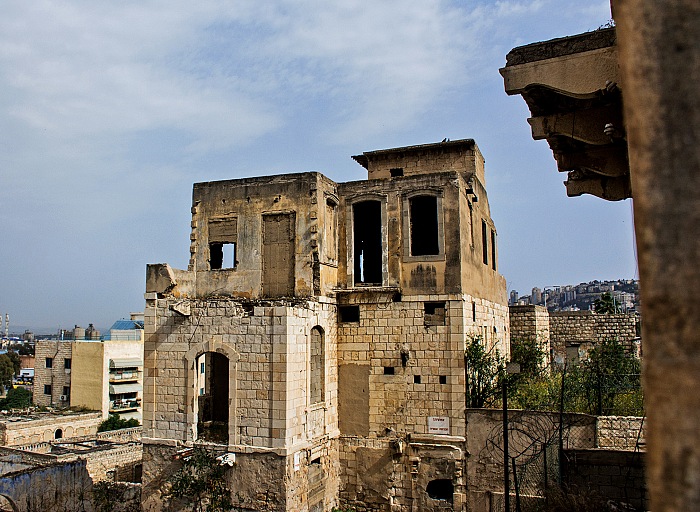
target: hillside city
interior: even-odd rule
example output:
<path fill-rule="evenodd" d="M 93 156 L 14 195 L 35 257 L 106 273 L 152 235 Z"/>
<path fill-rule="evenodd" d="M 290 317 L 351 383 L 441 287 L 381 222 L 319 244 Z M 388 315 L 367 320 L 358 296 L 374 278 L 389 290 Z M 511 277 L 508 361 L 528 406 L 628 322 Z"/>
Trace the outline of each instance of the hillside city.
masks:
<path fill-rule="evenodd" d="M 590 310 L 594 309 L 594 302 L 605 292 L 610 293 L 617 307 L 623 312 L 639 312 L 639 299 L 638 280 L 630 279 L 600 281 L 596 280 L 575 285 L 548 286 L 541 288 L 534 286 L 529 294 L 521 295 L 515 290 L 511 291 L 509 297 L 509 305 L 539 305 L 546 306 L 549 311 L 569 311 Z"/>

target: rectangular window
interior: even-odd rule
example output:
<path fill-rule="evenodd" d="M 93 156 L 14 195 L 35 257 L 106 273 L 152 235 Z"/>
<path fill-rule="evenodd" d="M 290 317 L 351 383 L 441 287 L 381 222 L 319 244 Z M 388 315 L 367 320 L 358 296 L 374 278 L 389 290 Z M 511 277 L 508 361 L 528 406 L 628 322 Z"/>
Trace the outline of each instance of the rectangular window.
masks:
<path fill-rule="evenodd" d="M 206 363 L 202 362 L 200 364 L 200 373 L 203 374 L 205 373 L 205 364 Z"/>
<path fill-rule="evenodd" d="M 53 358 L 49 357 L 48 356 L 45 360 L 45 366 L 48 370 L 49 369 L 53 367 Z"/>
<path fill-rule="evenodd" d="M 44 385 L 44 394 L 47 395 L 52 395 L 52 386 L 50 385 Z"/>
<path fill-rule="evenodd" d="M 390 171 L 390 176 L 393 177 L 399 177 L 404 176 L 404 169 L 402 168 L 391 168 Z"/>
<path fill-rule="evenodd" d="M 495 230 L 491 230 L 491 265 L 494 270 L 496 270 L 496 235 Z"/>
<path fill-rule="evenodd" d="M 360 322 L 360 310 L 359 306 L 341 306 L 338 308 L 339 320 L 341 323 L 356 322 Z"/>
<path fill-rule="evenodd" d="M 63 390 L 62 394 L 66 396 L 69 396 L 70 394 L 70 387 L 68 386 L 63 386 Z"/>
<path fill-rule="evenodd" d="M 333 198 L 329 197 L 326 200 L 325 236 L 325 244 L 326 258 L 332 262 L 337 262 L 337 217 L 336 213 L 337 209 L 337 203 Z"/>
<path fill-rule="evenodd" d="M 439 378 L 439 383 L 442 384 L 447 384 L 447 376 L 445 375 L 440 375 Z"/>
<path fill-rule="evenodd" d="M 386 375 L 394 375 L 395 373 L 395 368 L 390 366 L 385 366 L 383 369 L 383 374 Z"/>
<path fill-rule="evenodd" d="M 325 398 L 324 394 L 325 372 L 325 368 L 324 359 L 325 355 L 324 344 L 324 334 L 320 327 L 315 327 L 311 329 L 310 352 L 310 403 L 313 404 L 323 402 Z"/>
<path fill-rule="evenodd" d="M 424 302 L 424 325 L 429 326 L 445 325 L 445 302 Z"/>
<path fill-rule="evenodd" d="M 409 199 L 410 232 L 410 246 L 411 256 L 439 255 L 438 217 L 437 196 L 422 195 L 413 197 Z"/>
<path fill-rule="evenodd" d="M 421 384 L 421 376 L 419 375 L 414 375 L 413 379 L 415 384 Z"/>
<path fill-rule="evenodd" d="M 229 218 L 223 219 L 210 220 L 208 225 L 209 231 L 209 246 L 210 256 L 209 261 L 211 270 L 230 269 L 237 267 L 236 253 L 237 235 L 237 218 Z"/>
<path fill-rule="evenodd" d="M 215 242 L 209 244 L 210 254 L 210 270 L 231 269 L 236 267 L 236 243 L 221 243 Z"/>
<path fill-rule="evenodd" d="M 72 360 L 71 358 L 68 358 L 64 359 L 64 368 L 68 370 L 71 369 L 72 365 Z M 65 392 L 64 394 L 66 394 Z"/>
<path fill-rule="evenodd" d="M 488 265 L 488 231 L 486 222 L 482 219 L 482 245 L 483 263 Z"/>
<path fill-rule="evenodd" d="M 472 314 L 473 322 L 476 322 L 476 304 L 473 300 L 472 305 Z"/>

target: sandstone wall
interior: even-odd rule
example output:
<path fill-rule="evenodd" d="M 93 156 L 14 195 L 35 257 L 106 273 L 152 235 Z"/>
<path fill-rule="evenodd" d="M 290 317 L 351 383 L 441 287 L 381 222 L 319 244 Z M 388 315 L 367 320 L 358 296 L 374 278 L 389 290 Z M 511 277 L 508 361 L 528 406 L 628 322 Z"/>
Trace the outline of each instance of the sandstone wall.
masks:
<path fill-rule="evenodd" d="M 646 431 L 645 418 L 639 417 L 599 416 L 597 419 L 597 447 L 602 449 L 633 450 L 643 449 L 645 444 Z"/>

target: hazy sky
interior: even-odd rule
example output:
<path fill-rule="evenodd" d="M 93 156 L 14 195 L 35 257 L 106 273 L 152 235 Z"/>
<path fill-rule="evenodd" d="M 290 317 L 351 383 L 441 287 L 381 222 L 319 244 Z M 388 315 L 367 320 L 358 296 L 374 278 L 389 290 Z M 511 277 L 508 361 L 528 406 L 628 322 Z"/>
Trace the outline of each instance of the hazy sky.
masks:
<path fill-rule="evenodd" d="M 337 181 L 364 179 L 367 173 L 349 157 L 364 151 L 473 137 L 485 155 L 488 194 L 499 235 L 500 268 L 510 290 L 636 276 L 631 201 L 611 203 L 592 197 L 568 198 L 546 141 L 533 141 L 527 124 L 528 110 L 521 97 L 507 97 L 498 69 L 505 65 L 505 54 L 515 46 L 596 29 L 609 20 L 609 0 L 442 1 L 438 0 L 306 0 L 90 1 L 4 0 L 0 28 L 0 313 L 10 312 L 12 325 L 54 329 L 80 324 L 107 327 L 115 320 L 142 309 L 146 263 L 167 262 L 177 268 L 187 268 L 191 194 L 193 182 L 316 170 Z"/>

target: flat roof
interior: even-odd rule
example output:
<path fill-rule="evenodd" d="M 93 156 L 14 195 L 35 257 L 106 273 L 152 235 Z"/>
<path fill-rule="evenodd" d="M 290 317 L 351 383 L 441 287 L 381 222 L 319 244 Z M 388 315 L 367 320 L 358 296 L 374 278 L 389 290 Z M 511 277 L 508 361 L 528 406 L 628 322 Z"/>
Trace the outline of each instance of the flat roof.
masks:
<path fill-rule="evenodd" d="M 354 160 L 367 169 L 370 158 L 400 153 L 415 153 L 425 151 L 429 151 L 441 149 L 450 149 L 460 147 L 474 147 L 475 143 L 474 139 L 460 139 L 452 141 L 447 139 L 442 142 L 415 145 L 364 152 L 360 155 L 351 156 Z"/>

